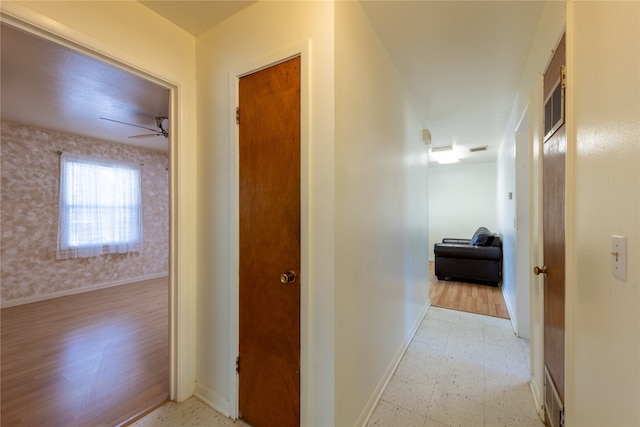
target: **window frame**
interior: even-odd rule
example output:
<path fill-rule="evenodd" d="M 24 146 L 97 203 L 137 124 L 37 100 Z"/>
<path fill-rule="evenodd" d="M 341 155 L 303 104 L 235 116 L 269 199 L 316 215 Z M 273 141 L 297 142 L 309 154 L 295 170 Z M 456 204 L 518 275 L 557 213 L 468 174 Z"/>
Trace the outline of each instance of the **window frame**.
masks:
<path fill-rule="evenodd" d="M 143 243 L 142 200 L 142 173 L 140 165 L 114 160 L 71 153 L 60 153 L 60 176 L 58 236 L 56 255 L 58 259 L 91 257 L 109 253 L 118 253 L 141 252 Z"/>

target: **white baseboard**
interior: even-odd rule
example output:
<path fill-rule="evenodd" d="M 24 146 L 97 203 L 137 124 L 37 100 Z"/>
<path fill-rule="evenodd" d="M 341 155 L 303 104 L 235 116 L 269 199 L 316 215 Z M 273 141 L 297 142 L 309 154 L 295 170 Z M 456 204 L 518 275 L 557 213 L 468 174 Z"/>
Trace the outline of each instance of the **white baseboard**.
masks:
<path fill-rule="evenodd" d="M 123 279 L 116 281 L 99 284 L 78 288 L 69 289 L 52 293 L 14 299 L 7 301 L 3 301 L 0 305 L 1 308 L 5 308 L 36 302 L 47 300 L 60 297 L 112 287 L 146 280 L 155 279 L 168 276 L 168 272 L 157 273 L 157 274 L 142 276 L 134 278 Z"/>
<path fill-rule="evenodd" d="M 201 384 L 196 383 L 196 389 L 194 395 L 196 397 L 207 405 L 211 407 L 221 414 L 227 417 L 231 418 L 230 413 L 230 404 L 228 399 L 227 399 L 221 394 Z"/>
<path fill-rule="evenodd" d="M 410 331 L 410 333 L 396 353 L 389 364 L 386 370 L 357 420 L 354 425 L 359 426 L 366 426 L 374 412 L 376 407 L 379 402 L 386 387 L 395 372 L 407 349 L 425 317 L 427 312 L 431 305 L 430 301 L 428 301 L 422 309 Z"/>
<path fill-rule="evenodd" d="M 518 329 L 517 319 L 510 300 L 505 292 L 505 290 L 504 281 L 501 286 L 501 290 L 507 309 L 510 318 L 509 319 L 513 330 L 516 335 L 519 336 Z"/>
<path fill-rule="evenodd" d="M 544 415 L 543 395 L 536 385 L 534 381 L 529 381 L 530 389 L 532 393 L 536 411 L 540 419 L 544 422 L 545 414 Z"/>

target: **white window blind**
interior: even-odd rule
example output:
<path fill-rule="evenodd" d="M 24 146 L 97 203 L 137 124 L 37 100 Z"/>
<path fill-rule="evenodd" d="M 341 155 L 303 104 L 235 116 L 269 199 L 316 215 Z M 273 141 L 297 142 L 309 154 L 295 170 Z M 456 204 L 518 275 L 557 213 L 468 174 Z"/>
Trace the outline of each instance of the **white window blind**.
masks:
<path fill-rule="evenodd" d="M 58 229 L 57 259 L 90 257 L 108 253 L 117 253 L 138 252 L 142 250 L 141 181 L 141 171 L 139 166 L 104 159 L 100 159 L 69 153 L 62 153 L 60 172 L 59 223 Z"/>

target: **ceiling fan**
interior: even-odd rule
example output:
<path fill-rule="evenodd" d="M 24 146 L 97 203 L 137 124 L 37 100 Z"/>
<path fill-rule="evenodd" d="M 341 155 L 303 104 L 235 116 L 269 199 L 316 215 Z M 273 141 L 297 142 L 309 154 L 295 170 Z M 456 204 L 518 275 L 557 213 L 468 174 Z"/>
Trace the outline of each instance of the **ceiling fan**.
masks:
<path fill-rule="evenodd" d="M 129 138 L 145 138 L 149 137 L 162 136 L 168 139 L 169 131 L 169 119 L 166 117 L 155 117 L 155 121 L 157 129 L 147 127 L 116 120 L 102 117 L 100 119 L 118 123 L 145 129 L 154 133 L 129 136 Z"/>

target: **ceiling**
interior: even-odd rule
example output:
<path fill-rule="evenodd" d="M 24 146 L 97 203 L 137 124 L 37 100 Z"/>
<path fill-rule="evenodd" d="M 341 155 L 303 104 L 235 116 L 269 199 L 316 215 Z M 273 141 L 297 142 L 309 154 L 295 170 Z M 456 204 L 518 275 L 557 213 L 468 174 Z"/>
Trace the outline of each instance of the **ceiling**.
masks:
<path fill-rule="evenodd" d="M 169 90 L 130 73 L 67 48 L 2 24 L 1 29 L 1 110 L 2 120 L 52 130 L 133 145 L 160 151 L 168 151 L 168 139 L 162 136 L 155 136 L 143 138 L 129 138 L 138 135 L 153 134 L 157 128 L 154 117 L 168 117 Z M 101 117 L 125 122 L 150 129 L 135 127 L 101 119 Z"/>
<path fill-rule="evenodd" d="M 210 1 L 205 0 L 193 1 L 184 0 L 162 1 L 154 0 L 148 1 L 140 0 L 140 2 L 154 11 L 185 30 L 195 36 L 208 29 L 251 4 L 255 1 L 228 0 Z"/>
<path fill-rule="evenodd" d="M 542 1 L 361 1 L 364 9 L 416 101 L 431 133 L 433 147 L 453 145 L 462 162 L 478 162 L 495 160 L 503 137 L 532 42 L 544 5 Z M 488 146 L 488 151 L 470 153 L 469 148 Z"/>
<path fill-rule="evenodd" d="M 364 10 L 414 97 L 431 133 L 433 146 L 453 145 L 464 163 L 494 161 L 505 130 L 516 92 L 544 3 L 539 1 L 361 1 Z M 2 119 L 125 143 L 134 143 L 161 150 L 168 149 L 167 139 L 161 136 L 142 139 L 129 139 L 147 130 L 99 119 L 104 117 L 155 129 L 154 117 L 168 115 L 169 91 L 158 85 L 70 50 L 3 26 L 1 35 L 2 93 Z M 195 36 L 254 2 L 251 1 L 175 1 L 141 1 L 145 5 Z M 488 146 L 487 152 L 470 153 L 468 148 Z"/>

